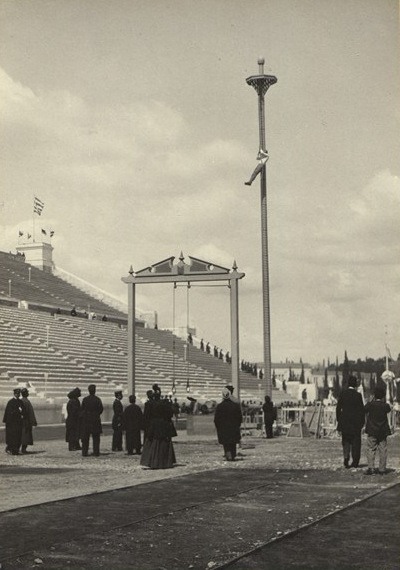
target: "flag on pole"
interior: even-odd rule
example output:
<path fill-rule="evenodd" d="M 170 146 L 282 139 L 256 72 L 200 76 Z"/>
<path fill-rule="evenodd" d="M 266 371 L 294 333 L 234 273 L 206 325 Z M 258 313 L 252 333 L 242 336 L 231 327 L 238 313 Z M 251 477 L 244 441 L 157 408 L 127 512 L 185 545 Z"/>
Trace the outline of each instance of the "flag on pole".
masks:
<path fill-rule="evenodd" d="M 19 237 L 22 237 L 24 235 L 22 231 L 20 229 L 19 231 Z"/>
<path fill-rule="evenodd" d="M 53 237 L 54 233 L 55 233 L 54 230 L 51 230 L 50 233 L 50 237 Z"/>
<path fill-rule="evenodd" d="M 34 213 L 36 213 L 40 216 L 44 207 L 44 202 L 43 202 L 38 198 L 35 195 L 34 200 Z"/>
<path fill-rule="evenodd" d="M 41 233 L 45 235 L 47 235 L 47 232 L 43 229 L 41 229 Z"/>
<path fill-rule="evenodd" d="M 27 237 L 28 240 L 32 237 L 31 234 L 30 235 L 28 232 Z"/>

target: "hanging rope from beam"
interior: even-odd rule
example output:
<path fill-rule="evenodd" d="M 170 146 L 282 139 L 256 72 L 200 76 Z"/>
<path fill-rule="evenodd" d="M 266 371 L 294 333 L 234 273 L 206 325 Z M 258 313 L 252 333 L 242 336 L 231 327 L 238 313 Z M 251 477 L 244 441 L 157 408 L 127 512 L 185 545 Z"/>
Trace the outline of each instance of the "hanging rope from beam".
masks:
<path fill-rule="evenodd" d="M 189 350 L 190 344 L 189 339 L 191 336 L 189 338 L 189 315 L 190 305 L 189 301 L 190 297 L 189 295 L 191 284 L 190 286 L 190 282 L 188 282 L 187 287 L 187 299 L 186 314 L 187 318 L 186 323 L 187 338 L 186 341 L 187 349 L 186 353 L 187 365 L 187 376 L 186 391 L 190 393 L 190 371 Z"/>
<path fill-rule="evenodd" d="M 173 356 L 172 365 L 172 394 L 176 394 L 175 373 L 175 350 L 176 346 L 175 341 L 175 322 L 176 300 L 176 283 L 174 283 L 173 288 L 173 307 L 172 330 L 172 358 Z"/>

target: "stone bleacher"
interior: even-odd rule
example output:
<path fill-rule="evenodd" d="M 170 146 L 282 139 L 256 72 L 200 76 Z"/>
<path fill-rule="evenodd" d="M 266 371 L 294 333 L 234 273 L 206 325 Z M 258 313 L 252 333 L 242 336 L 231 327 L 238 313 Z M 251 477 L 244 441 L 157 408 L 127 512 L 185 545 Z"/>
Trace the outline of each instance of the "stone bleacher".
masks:
<path fill-rule="evenodd" d="M 22 256 L 0 252 L 0 299 L 16 302 L 25 301 L 31 306 L 38 306 L 48 310 L 60 308 L 63 313 L 69 313 L 74 305 L 78 313 L 83 314 L 89 310 L 96 313 L 100 317 L 106 314 L 108 318 L 120 319 L 126 322 L 127 315 L 110 306 L 51 273 L 43 271 L 25 262 Z M 9 295 L 10 291 L 9 279 L 11 282 L 11 296 Z"/>
<path fill-rule="evenodd" d="M 9 398 L 15 386 L 29 385 L 31 396 L 56 401 L 65 401 L 68 392 L 77 385 L 84 391 L 91 382 L 97 385 L 97 393 L 103 398 L 112 399 L 116 388 L 126 389 L 127 365 L 127 348 L 126 315 L 106 305 L 52 274 L 44 272 L 24 262 L 22 257 L 0 252 L 0 398 Z M 231 365 L 190 345 L 186 350 L 184 341 L 168 331 L 137 327 L 136 352 L 136 395 L 144 402 L 146 391 L 157 381 L 164 393 L 170 392 L 175 383 L 176 396 L 181 403 L 189 395 L 201 400 L 220 399 L 222 387 L 231 381 Z M 240 376 L 242 399 L 259 399 L 258 379 L 248 373 L 241 371 Z M 70 308 L 74 305 L 82 317 L 90 304 L 90 309 L 100 316 L 107 314 L 109 321 L 93 320 L 70 316 Z M 8 286 L 8 279 L 12 280 L 10 297 Z M 18 308 L 25 300 L 24 308 Z M 56 313 L 57 308 L 61 309 L 61 314 Z"/>

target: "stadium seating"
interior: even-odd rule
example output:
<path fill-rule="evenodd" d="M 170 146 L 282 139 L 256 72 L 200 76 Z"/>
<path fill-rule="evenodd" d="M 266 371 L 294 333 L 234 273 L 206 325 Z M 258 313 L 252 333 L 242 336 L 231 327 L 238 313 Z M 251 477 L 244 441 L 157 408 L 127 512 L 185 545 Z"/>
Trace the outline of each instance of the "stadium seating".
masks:
<path fill-rule="evenodd" d="M 127 363 L 127 335 L 126 328 L 127 316 L 50 273 L 44 272 L 27 264 L 21 256 L 0 252 L 0 398 L 8 398 L 15 386 L 29 385 L 32 396 L 54 401 L 65 401 L 67 393 L 77 385 L 84 391 L 91 382 L 97 385 L 97 392 L 102 398 L 111 399 L 116 388 L 126 389 Z M 174 397 L 183 402 L 188 395 L 200 400 L 220 399 L 221 388 L 231 381 L 231 366 L 191 345 L 185 347 L 185 342 L 168 331 L 137 327 L 136 348 L 136 371 L 135 388 L 138 398 L 144 402 L 146 392 L 153 383 L 158 383 L 166 394 L 175 387 Z M 258 379 L 248 373 L 240 372 L 242 399 L 257 399 L 259 392 Z M 83 317 L 89 307 L 100 316 L 106 314 L 110 320 L 89 320 Z M 74 317 L 69 314 L 72 306 L 76 307 L 79 316 Z M 11 278 L 11 292 L 8 286 Z"/>

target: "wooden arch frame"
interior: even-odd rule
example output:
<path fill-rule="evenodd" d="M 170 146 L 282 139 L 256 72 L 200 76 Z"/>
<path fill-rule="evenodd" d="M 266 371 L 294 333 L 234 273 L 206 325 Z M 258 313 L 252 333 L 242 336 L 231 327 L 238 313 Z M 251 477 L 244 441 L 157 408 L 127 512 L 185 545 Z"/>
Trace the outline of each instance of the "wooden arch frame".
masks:
<path fill-rule="evenodd" d="M 128 276 L 120 279 L 128 285 L 128 357 L 127 376 L 128 394 L 135 394 L 136 326 L 135 316 L 136 300 L 136 285 L 163 283 L 187 283 L 219 281 L 228 281 L 230 292 L 231 354 L 231 379 L 235 392 L 235 396 L 240 400 L 239 361 L 239 338 L 238 283 L 246 274 L 239 273 L 235 261 L 231 270 L 213 263 L 189 256 L 190 263 L 185 263 L 183 254 L 181 252 L 178 264 L 174 264 L 175 257 L 170 257 L 136 272 L 131 267 Z"/>

